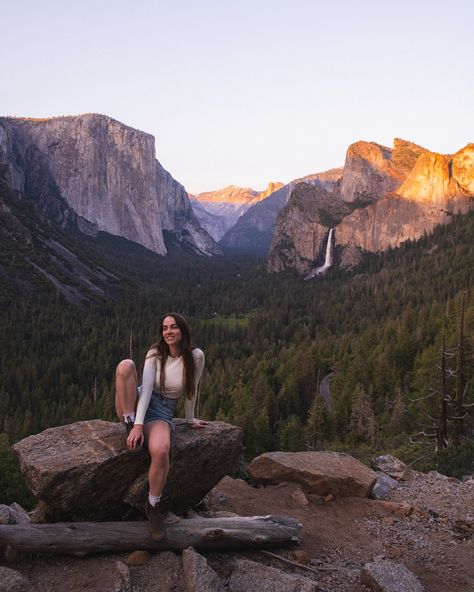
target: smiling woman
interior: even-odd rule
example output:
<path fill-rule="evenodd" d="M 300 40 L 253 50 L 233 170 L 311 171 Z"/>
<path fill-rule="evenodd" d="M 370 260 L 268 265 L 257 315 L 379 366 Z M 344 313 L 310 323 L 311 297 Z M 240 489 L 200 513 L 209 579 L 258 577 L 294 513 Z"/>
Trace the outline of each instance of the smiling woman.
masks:
<path fill-rule="evenodd" d="M 204 428 L 206 422 L 193 418 L 198 384 L 204 367 L 204 353 L 198 348 L 192 347 L 189 326 L 185 318 L 177 313 L 169 313 L 161 320 L 159 340 L 148 351 L 144 366 L 142 386 L 138 388 L 137 368 L 132 360 L 123 360 L 118 366 L 116 372 L 116 410 L 120 420 L 124 422 L 128 433 L 127 446 L 131 449 L 136 449 L 146 441 L 151 458 L 151 462 L 148 475 L 149 487 L 149 496 L 146 506 L 146 513 L 150 523 L 151 537 L 158 542 L 165 537 L 165 523 L 158 506 L 169 469 L 170 432 L 175 429 L 172 420 L 179 398 L 185 396 L 184 404 L 186 421 L 190 428 Z"/>

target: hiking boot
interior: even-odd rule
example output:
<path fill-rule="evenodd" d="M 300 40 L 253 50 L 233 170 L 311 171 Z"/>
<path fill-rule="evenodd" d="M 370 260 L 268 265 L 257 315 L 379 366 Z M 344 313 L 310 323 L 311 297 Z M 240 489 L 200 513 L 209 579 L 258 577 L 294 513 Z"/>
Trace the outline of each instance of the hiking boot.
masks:
<path fill-rule="evenodd" d="M 164 517 L 159 510 L 158 505 L 154 507 L 147 501 L 145 509 L 145 513 L 149 522 L 150 534 L 152 539 L 156 542 L 158 542 L 164 539 L 166 534 L 166 528 L 165 524 Z"/>

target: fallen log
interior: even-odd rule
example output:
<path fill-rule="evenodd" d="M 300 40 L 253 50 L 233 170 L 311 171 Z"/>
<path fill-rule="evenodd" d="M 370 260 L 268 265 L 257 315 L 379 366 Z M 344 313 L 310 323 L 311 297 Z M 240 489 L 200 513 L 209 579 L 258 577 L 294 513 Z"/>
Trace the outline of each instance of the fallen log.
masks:
<path fill-rule="evenodd" d="M 36 553 L 70 553 L 74 554 L 104 552 L 124 552 L 139 549 L 166 550 L 181 550 L 191 546 L 198 550 L 212 549 L 221 550 L 230 550 L 254 547 L 260 548 L 298 544 L 298 531 L 302 526 L 297 519 L 288 517 L 267 516 L 180 519 L 168 525 L 166 539 L 157 543 L 151 539 L 147 521 L 129 522 L 109 522 L 97 523 L 93 522 L 69 523 L 0 525 L 0 546 L 7 545 L 21 551 Z"/>

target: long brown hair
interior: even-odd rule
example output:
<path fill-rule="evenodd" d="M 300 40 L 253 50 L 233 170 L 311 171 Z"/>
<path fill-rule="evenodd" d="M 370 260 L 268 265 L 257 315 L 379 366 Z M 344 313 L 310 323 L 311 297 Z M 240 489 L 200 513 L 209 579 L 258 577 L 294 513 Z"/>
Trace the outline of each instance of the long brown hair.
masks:
<path fill-rule="evenodd" d="M 191 338 L 189 325 L 186 319 L 178 313 L 171 312 L 164 315 L 161 320 L 159 331 L 159 341 L 150 347 L 157 349 L 157 355 L 160 359 L 161 364 L 160 377 L 160 391 L 165 395 L 165 367 L 167 359 L 170 354 L 169 346 L 164 339 L 163 334 L 163 328 L 164 320 L 168 317 L 172 317 L 181 332 L 180 348 L 183 359 L 183 368 L 184 390 L 185 395 L 188 399 L 192 399 L 196 395 L 195 370 L 195 364 L 192 352 L 194 348 L 191 343 Z"/>

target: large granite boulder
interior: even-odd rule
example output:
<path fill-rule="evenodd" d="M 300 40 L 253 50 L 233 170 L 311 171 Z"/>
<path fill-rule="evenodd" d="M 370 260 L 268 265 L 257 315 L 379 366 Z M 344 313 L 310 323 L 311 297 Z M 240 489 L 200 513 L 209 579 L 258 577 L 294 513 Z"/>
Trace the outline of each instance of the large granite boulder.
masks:
<path fill-rule="evenodd" d="M 42 503 L 43 519 L 47 521 L 82 520 L 116 520 L 122 518 L 132 508 L 123 500 L 131 486 L 146 475 L 150 460 L 148 452 L 144 449 L 131 451 L 126 448 L 126 435 L 124 425 L 98 420 L 90 420 L 48 429 L 41 433 L 24 439 L 13 446 L 27 483 L 32 492 Z M 222 477 L 234 471 L 238 465 L 242 448 L 242 432 L 240 428 L 221 422 L 212 422 L 204 429 L 194 431 L 178 420 L 172 439 L 170 458 L 170 471 L 163 494 L 162 510 L 180 511 L 199 502 L 218 482 Z M 143 489 L 140 495 L 145 496 L 147 490 Z"/>
<path fill-rule="evenodd" d="M 270 484 L 277 484 L 283 482 L 296 482 L 301 484 L 306 492 L 315 493 L 322 496 L 331 495 L 345 497 L 353 496 L 358 497 L 368 497 L 376 480 L 377 475 L 355 458 L 347 454 L 332 452 L 273 452 L 262 454 L 253 461 L 249 467 L 249 473 L 256 482 Z"/>

